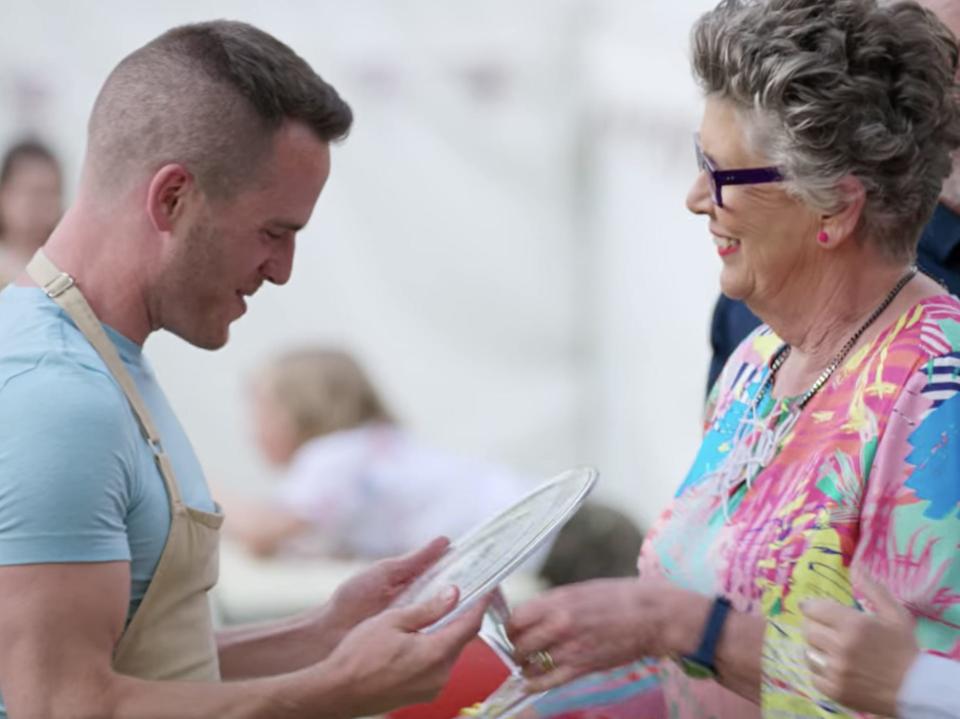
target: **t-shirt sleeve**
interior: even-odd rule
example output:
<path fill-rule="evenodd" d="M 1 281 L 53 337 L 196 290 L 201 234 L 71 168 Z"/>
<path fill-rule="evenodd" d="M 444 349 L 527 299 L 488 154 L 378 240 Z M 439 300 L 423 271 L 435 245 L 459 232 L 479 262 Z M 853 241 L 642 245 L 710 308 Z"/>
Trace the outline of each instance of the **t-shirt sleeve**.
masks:
<path fill-rule="evenodd" d="M 10 378 L 0 388 L 0 565 L 129 560 L 131 556 L 126 530 L 126 517 L 131 495 L 137 429 L 123 395 L 111 379 L 104 374 L 77 367 L 48 366 L 42 363 Z"/>

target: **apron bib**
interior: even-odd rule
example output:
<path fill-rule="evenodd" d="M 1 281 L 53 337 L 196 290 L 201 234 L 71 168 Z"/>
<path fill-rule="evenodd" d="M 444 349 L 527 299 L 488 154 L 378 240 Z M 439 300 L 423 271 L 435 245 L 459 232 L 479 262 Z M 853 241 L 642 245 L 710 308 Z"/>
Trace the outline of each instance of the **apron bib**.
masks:
<path fill-rule="evenodd" d="M 133 380 L 97 318 L 70 276 L 60 271 L 40 249 L 27 267 L 28 274 L 67 314 L 98 353 L 123 391 L 137 418 L 142 433 L 152 450 L 168 496 L 171 523 L 167 540 L 146 593 L 114 650 L 113 669 L 122 674 L 153 680 L 220 681 L 216 642 L 207 592 L 215 585 L 218 575 L 219 529 L 223 521 L 223 514 L 202 512 L 184 504 L 168 457 L 165 453 L 156 428 Z"/>

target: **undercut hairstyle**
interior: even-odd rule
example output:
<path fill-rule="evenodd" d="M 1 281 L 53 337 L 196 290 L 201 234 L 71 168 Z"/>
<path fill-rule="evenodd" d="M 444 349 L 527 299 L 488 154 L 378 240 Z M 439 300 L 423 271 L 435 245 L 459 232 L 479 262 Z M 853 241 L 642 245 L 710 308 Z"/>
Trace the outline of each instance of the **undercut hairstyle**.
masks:
<path fill-rule="evenodd" d="M 322 347 L 302 347 L 277 356 L 266 365 L 254 380 L 292 419 L 299 445 L 314 438 L 372 423 L 394 424 L 395 420 L 361 365 L 348 353 L 341 350 Z"/>
<path fill-rule="evenodd" d="M 960 145 L 960 93 L 955 79 L 958 63 L 958 40 L 934 14 L 910 0 L 882 4 L 874 0 L 725 0 L 698 20 L 692 32 L 692 70 L 707 95 L 733 102 L 747 130 L 747 142 L 783 171 L 789 192 L 820 212 L 832 214 L 848 203 L 839 181 L 852 174 L 864 185 L 866 200 L 857 235 L 875 242 L 884 255 L 897 260 L 912 260 L 922 228 L 931 215 L 951 166 L 950 152 Z"/>
<path fill-rule="evenodd" d="M 211 198 L 228 198 L 245 185 L 267 154 L 277 131 L 285 121 L 297 121 L 307 126 L 320 141 L 331 142 L 345 138 L 352 124 L 352 112 L 336 91 L 288 46 L 267 33 L 245 23 L 221 20 L 175 27 L 124 58 L 109 75 L 96 100 L 88 126 L 88 166 L 100 188 L 117 191 L 136 177 L 151 175 L 167 163 L 181 163 L 192 173 L 200 189 Z"/>

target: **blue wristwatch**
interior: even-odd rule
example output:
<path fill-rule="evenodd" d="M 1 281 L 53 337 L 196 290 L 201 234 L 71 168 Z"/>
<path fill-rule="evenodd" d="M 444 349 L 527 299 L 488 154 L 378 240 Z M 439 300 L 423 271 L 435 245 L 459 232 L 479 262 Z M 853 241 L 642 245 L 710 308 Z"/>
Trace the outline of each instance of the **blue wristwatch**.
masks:
<path fill-rule="evenodd" d="M 704 629 L 700 644 L 694 653 L 680 657 L 679 662 L 681 667 L 688 676 L 704 679 L 716 677 L 715 655 L 721 632 L 731 608 L 730 600 L 722 596 L 717 596 L 714 601 Z"/>

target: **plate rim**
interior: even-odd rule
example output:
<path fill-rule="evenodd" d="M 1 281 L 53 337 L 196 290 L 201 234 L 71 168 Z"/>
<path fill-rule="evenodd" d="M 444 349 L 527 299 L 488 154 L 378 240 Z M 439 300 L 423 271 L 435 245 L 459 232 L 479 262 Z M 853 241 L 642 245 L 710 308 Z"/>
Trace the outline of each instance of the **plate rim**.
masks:
<path fill-rule="evenodd" d="M 567 469 L 546 480 L 492 517 L 476 525 L 452 542 L 442 557 L 436 561 L 440 562 L 461 547 L 467 546 L 488 526 L 493 524 L 535 495 L 543 493 L 553 485 L 560 483 L 574 473 L 583 475 L 585 479 L 583 486 L 570 498 L 566 507 L 542 527 L 532 538 L 495 572 L 494 572 L 469 594 L 459 597 L 457 605 L 440 619 L 419 631 L 428 633 L 441 629 L 466 611 L 481 598 L 497 586 L 533 553 L 544 541 L 565 524 L 580 507 L 594 488 L 599 478 L 599 472 L 594 466 L 582 465 Z M 413 583 L 393 601 L 399 602 Z"/>

